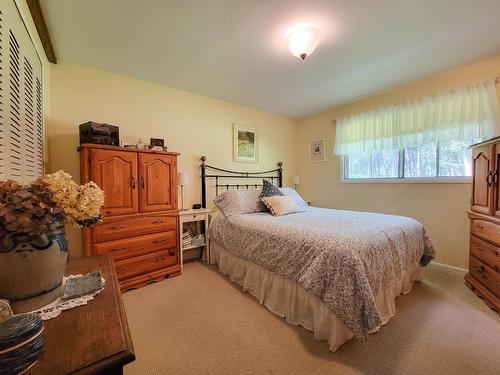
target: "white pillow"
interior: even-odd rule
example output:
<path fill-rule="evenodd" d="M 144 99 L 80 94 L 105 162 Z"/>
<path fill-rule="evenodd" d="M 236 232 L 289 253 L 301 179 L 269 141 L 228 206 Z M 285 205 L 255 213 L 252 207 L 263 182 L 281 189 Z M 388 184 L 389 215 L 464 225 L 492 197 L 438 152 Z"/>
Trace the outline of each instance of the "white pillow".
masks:
<path fill-rule="evenodd" d="M 291 197 L 298 206 L 303 208 L 307 208 L 309 206 L 308 205 L 298 193 L 295 189 L 287 187 L 283 187 L 285 188 L 279 188 L 280 191 L 284 194 Z"/>
<path fill-rule="evenodd" d="M 286 195 L 280 196 L 261 197 L 261 199 L 266 205 L 270 211 L 273 216 L 281 216 L 305 211 L 304 209 L 298 206 L 290 196 Z"/>

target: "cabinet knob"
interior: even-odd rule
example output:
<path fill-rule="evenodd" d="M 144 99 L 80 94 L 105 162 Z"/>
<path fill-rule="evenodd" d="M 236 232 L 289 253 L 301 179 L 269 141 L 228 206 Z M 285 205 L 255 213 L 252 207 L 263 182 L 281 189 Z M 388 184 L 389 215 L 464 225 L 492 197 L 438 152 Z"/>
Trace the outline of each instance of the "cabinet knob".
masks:
<path fill-rule="evenodd" d="M 475 229 L 476 228 L 482 229 L 485 227 L 483 225 L 479 224 L 474 224 Z"/>

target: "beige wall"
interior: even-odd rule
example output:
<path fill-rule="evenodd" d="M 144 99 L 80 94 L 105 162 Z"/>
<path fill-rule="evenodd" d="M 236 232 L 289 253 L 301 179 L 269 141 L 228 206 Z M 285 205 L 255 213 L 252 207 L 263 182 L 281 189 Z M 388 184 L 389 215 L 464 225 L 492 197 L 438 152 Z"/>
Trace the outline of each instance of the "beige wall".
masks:
<path fill-rule="evenodd" d="M 296 147 L 297 125 L 296 121 L 285 117 L 191 93 L 84 66 L 61 62 L 50 67 L 50 114 L 46 122 L 49 162 L 49 172 L 63 169 L 79 180 L 79 161 L 76 149 L 79 143 L 78 125 L 89 120 L 119 125 L 121 138 L 124 142 L 136 143 L 140 137 L 148 141 L 150 137 L 164 138 L 169 150 L 180 152 L 179 170 L 189 173 L 189 185 L 185 190 L 185 206 L 200 201 L 199 157 L 206 154 L 209 164 L 231 169 L 255 171 L 274 168 L 278 160 L 284 163 L 285 182 L 289 183 L 291 178 L 296 172 Z M 234 122 L 259 127 L 260 143 L 259 163 L 232 163 L 232 126 Z M 77 258 L 81 253 L 79 230 L 71 230 L 71 243 L 70 256 Z"/>
<path fill-rule="evenodd" d="M 437 253 L 436 261 L 457 267 L 466 268 L 468 263 L 468 223 L 466 214 L 469 204 L 470 184 L 450 184 L 372 183 L 368 184 L 340 183 L 340 158 L 332 155 L 335 136 L 335 128 L 333 120 L 340 117 L 406 101 L 413 98 L 417 98 L 500 75 L 500 55 L 499 57 L 445 72 L 415 83 L 378 94 L 368 98 L 299 120 L 298 147 L 298 168 L 302 183 L 299 188 L 301 194 L 315 205 L 325 207 L 379 212 L 409 216 L 415 218 L 424 224 L 434 243 Z M 312 164 L 308 163 L 308 143 L 310 139 L 327 137 L 328 162 Z"/>

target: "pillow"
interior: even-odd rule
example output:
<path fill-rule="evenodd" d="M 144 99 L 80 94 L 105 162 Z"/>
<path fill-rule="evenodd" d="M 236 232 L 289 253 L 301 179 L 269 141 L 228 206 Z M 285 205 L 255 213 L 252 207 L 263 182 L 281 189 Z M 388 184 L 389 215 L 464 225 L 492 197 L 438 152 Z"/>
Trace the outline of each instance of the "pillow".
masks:
<path fill-rule="evenodd" d="M 227 217 L 237 214 L 261 212 L 266 211 L 266 208 L 260 200 L 261 189 L 250 189 L 248 190 L 230 190 L 216 197 L 213 201 L 217 208 Z"/>
<path fill-rule="evenodd" d="M 263 197 L 261 198 L 269 209 L 273 216 L 281 216 L 304 211 L 304 209 L 298 206 L 290 196 L 286 195 L 275 195 L 268 197 Z"/>
<path fill-rule="evenodd" d="M 303 208 L 307 208 L 309 206 L 308 205 L 299 194 L 295 189 L 287 187 L 278 189 L 285 195 L 290 196 L 299 207 Z"/>
<path fill-rule="evenodd" d="M 260 195 L 260 199 L 263 204 L 264 204 L 268 211 L 271 211 L 271 208 L 265 200 L 262 199 L 265 197 L 278 196 L 282 196 L 284 195 L 278 188 L 268 181 L 267 180 L 263 180 L 263 186 L 262 191 Z"/>
<path fill-rule="evenodd" d="M 261 199 L 263 197 L 267 197 L 277 195 L 281 196 L 284 195 L 278 188 L 268 181 L 267 180 L 263 180 L 263 184 L 262 191 L 260 195 Z"/>

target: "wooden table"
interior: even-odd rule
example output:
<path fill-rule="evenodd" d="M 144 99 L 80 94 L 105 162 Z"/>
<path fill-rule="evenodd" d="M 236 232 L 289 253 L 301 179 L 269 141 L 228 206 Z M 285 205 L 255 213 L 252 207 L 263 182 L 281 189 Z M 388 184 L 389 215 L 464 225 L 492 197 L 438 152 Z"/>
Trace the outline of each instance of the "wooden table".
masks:
<path fill-rule="evenodd" d="M 66 274 L 81 274 L 93 271 L 100 270 L 106 281 L 104 290 L 86 305 L 63 311 L 58 317 L 44 322 L 45 351 L 34 367 L 29 370 L 26 374 L 46 374 L 50 375 L 67 374 L 122 374 L 124 365 L 135 360 L 134 350 L 115 270 L 111 256 L 102 256 L 88 257 L 72 261 L 68 265 Z"/>

